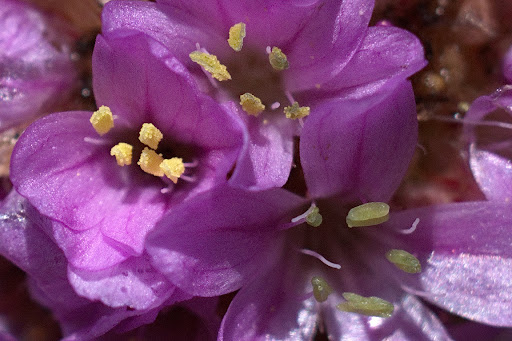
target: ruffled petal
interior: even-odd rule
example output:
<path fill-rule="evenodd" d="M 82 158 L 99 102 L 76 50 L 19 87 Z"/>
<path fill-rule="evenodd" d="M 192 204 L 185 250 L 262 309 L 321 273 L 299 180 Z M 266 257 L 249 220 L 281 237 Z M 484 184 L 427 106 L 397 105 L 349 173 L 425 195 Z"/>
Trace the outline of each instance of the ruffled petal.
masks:
<path fill-rule="evenodd" d="M 453 204 L 404 211 L 391 216 L 389 224 L 393 226 L 400 226 L 420 218 L 415 232 L 403 238 L 409 247 L 408 251 L 414 253 L 422 262 L 423 270 L 418 281 L 406 281 L 406 289 L 447 310 L 473 320 L 496 326 L 512 326 L 512 315 L 509 308 L 512 303 L 512 247 L 512 234 L 510 230 L 512 223 L 512 207 L 509 203 L 495 202 L 471 202 L 467 203 Z"/>
<path fill-rule="evenodd" d="M 319 308 L 311 294 L 311 287 L 307 273 L 299 267 L 297 261 L 298 253 L 291 257 L 285 257 L 267 271 L 260 274 L 257 279 L 243 287 L 237 294 L 231 304 L 224 318 L 219 334 L 218 340 L 238 340 L 242 341 L 257 340 L 311 340 L 315 334 L 317 325 L 318 313 Z"/>
<path fill-rule="evenodd" d="M 114 309 L 98 302 L 92 302 L 77 295 L 69 283 L 66 273 L 67 261 L 64 255 L 55 244 L 43 231 L 48 229 L 52 222 L 38 213 L 25 198 L 13 191 L 6 199 L 0 211 L 0 217 L 3 221 L 0 225 L 0 253 L 18 266 L 28 274 L 29 287 L 32 295 L 37 301 L 51 309 L 54 315 L 61 325 L 66 340 L 88 340 L 97 338 L 113 328 L 122 321 L 133 316 L 148 314 L 154 319 L 160 307 L 153 310 L 135 310 L 125 307 Z M 169 302 L 174 297 L 165 296 L 160 303 Z"/>
<path fill-rule="evenodd" d="M 68 44 L 59 33 L 50 27 L 51 22 L 43 14 L 24 2 L 3 0 L 0 9 L 0 131 L 30 120 L 40 115 L 52 105 L 64 102 L 69 94 L 76 76 L 70 56 L 70 50 Z"/>
<path fill-rule="evenodd" d="M 164 218 L 147 238 L 146 247 L 152 258 L 153 265 L 173 283 L 185 291 L 197 296 L 214 296 L 224 294 L 240 288 L 264 264 L 278 255 L 280 239 L 278 235 L 280 223 L 288 222 L 305 203 L 304 200 L 286 191 L 278 189 L 261 192 L 249 192 L 224 186 L 220 186 L 199 195 L 176 207 Z"/>
<path fill-rule="evenodd" d="M 312 98 L 322 96 L 352 98 L 357 98 L 369 95 L 384 87 L 393 88 L 401 82 L 424 67 L 427 63 L 424 56 L 423 46 L 417 37 L 411 33 L 402 29 L 394 27 L 377 26 L 368 28 L 366 35 L 360 47 L 342 71 L 327 83 L 321 84 L 321 88 L 317 90 L 309 90 L 306 96 Z"/>
<path fill-rule="evenodd" d="M 106 145 L 87 142 L 87 138 L 94 140 L 99 138 L 88 121 L 91 113 L 85 112 L 54 114 L 41 119 L 27 129 L 17 143 L 11 159 L 11 179 L 17 191 L 29 200 L 41 213 L 66 225 L 66 227 L 77 232 L 88 231 L 89 236 L 102 245 L 111 241 L 124 254 L 141 254 L 145 235 L 162 215 L 167 206 L 167 197 L 160 193 L 160 189 L 151 177 L 146 177 L 135 168 L 119 167 L 109 153 L 110 146 L 116 143 L 105 140 Z M 82 254 L 77 256 L 92 259 L 97 256 L 101 258 L 101 247 L 94 243 L 90 249 L 82 249 Z M 92 254 L 89 250 L 96 250 L 97 254 Z M 59 245 L 65 250 L 67 245 Z"/>
<path fill-rule="evenodd" d="M 466 114 L 463 122 L 467 123 L 465 129 L 466 138 L 471 142 L 470 151 L 470 164 L 474 177 L 487 198 L 491 200 L 510 200 L 512 194 L 510 185 L 512 181 L 511 170 L 511 152 L 510 119 L 512 104 L 512 86 L 505 86 L 488 96 L 482 96 L 475 100 Z M 486 117 L 496 121 L 504 120 L 503 124 L 510 126 L 501 128 L 500 123 L 496 124 L 485 121 Z M 487 124 L 495 124 L 490 126 L 484 126 Z"/>
<path fill-rule="evenodd" d="M 286 182 L 290 173 L 293 159 L 293 139 L 296 123 L 283 117 L 275 117 L 269 118 L 264 124 L 260 118 L 250 117 L 244 113 L 240 113 L 245 120 L 248 128 L 249 136 L 246 147 L 241 154 L 237 162 L 236 167 L 230 181 L 231 185 L 247 188 L 253 190 L 263 190 L 275 187 L 282 187 Z"/>
<path fill-rule="evenodd" d="M 309 191 L 313 197 L 325 197 L 341 193 L 351 200 L 388 201 L 402 179 L 416 146 L 417 136 L 417 123 L 414 96 L 410 83 L 406 82 L 391 91 L 382 92 L 373 96 L 357 100 L 333 100 L 312 108 L 312 113 L 308 118 L 302 132 L 300 144 L 301 161 Z"/>
<path fill-rule="evenodd" d="M 152 308 L 155 302 L 161 297 L 168 297 L 173 293 L 174 287 L 165 278 L 153 268 L 149 262 L 149 258 L 145 253 L 141 256 L 137 257 L 132 257 L 120 264 L 111 268 L 101 271 L 88 271 L 79 269 L 72 267 L 68 267 L 68 276 L 71 284 L 79 295 L 87 298 L 93 301 L 98 300 L 109 306 L 114 308 L 126 306 L 136 309 L 143 309 Z"/>

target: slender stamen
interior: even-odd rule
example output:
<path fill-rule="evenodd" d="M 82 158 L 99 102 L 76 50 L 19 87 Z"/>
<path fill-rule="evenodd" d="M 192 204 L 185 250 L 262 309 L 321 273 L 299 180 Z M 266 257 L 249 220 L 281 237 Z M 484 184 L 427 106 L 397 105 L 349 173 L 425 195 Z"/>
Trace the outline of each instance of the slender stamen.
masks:
<path fill-rule="evenodd" d="M 290 104 L 292 104 L 296 102 L 293 96 L 290 91 L 285 91 L 285 95 L 288 100 Z"/>
<path fill-rule="evenodd" d="M 197 181 L 197 177 L 193 176 L 181 175 L 180 179 L 181 179 L 187 182 L 193 183 Z"/>
<path fill-rule="evenodd" d="M 406 235 L 415 232 L 420 221 L 420 218 L 416 218 L 414 222 L 413 222 L 411 227 L 407 229 L 399 230 L 397 232 L 401 233 Z"/>
<path fill-rule="evenodd" d="M 83 138 L 84 142 L 102 146 L 105 145 L 110 145 L 113 143 L 110 141 L 105 139 L 86 137 Z"/>
<path fill-rule="evenodd" d="M 314 251 L 307 249 L 300 249 L 302 250 L 298 250 L 302 253 L 313 257 L 316 258 L 326 265 L 330 267 L 338 270 L 341 269 L 341 265 L 332 262 L 327 260 L 327 259 L 318 253 Z"/>
<path fill-rule="evenodd" d="M 197 167 L 199 163 L 198 160 L 193 160 L 192 162 L 184 163 L 182 164 L 187 168 L 192 168 Z"/>

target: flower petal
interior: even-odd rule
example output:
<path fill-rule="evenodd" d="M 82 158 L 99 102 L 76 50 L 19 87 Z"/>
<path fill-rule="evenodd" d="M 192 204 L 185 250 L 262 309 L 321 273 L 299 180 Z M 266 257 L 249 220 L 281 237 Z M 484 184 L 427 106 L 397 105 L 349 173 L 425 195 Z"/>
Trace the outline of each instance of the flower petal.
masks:
<path fill-rule="evenodd" d="M 313 197 L 325 197 L 342 193 L 352 200 L 387 201 L 400 183 L 416 146 L 417 130 L 416 109 L 411 85 L 407 82 L 388 92 L 381 92 L 373 96 L 356 100 L 332 100 L 312 109 L 312 113 L 308 118 L 301 135 L 300 148 L 302 163 L 308 188 Z"/>
<path fill-rule="evenodd" d="M 512 154 L 510 154 L 511 145 L 510 138 L 510 127 L 491 126 L 487 127 L 484 125 L 489 123 L 484 120 L 488 117 L 496 121 L 502 120 L 510 122 L 510 117 L 512 113 L 512 86 L 505 86 L 488 96 L 482 96 L 475 100 L 466 114 L 463 123 L 467 123 L 465 127 L 466 138 L 471 142 L 470 151 L 470 165 L 474 176 L 481 189 L 489 200 L 508 200 L 512 196 L 511 187 L 507 185 L 512 182 L 512 178 L 509 174 Z M 499 109 L 504 109 L 500 113 Z"/>
<path fill-rule="evenodd" d="M 0 225 L 0 253 L 27 272 L 30 291 L 33 297 L 42 304 L 52 309 L 54 315 L 61 325 L 64 335 L 70 340 L 81 340 L 97 338 L 113 328 L 122 321 L 132 316 L 148 314 L 156 317 L 158 309 L 154 311 L 142 310 L 130 310 L 125 307 L 114 309 L 97 302 L 92 302 L 77 295 L 69 283 L 66 273 L 67 263 L 66 258 L 56 245 L 43 231 L 48 229 L 52 222 L 38 213 L 25 198 L 12 191 L 0 209 L 0 217 L 3 221 Z M 168 296 L 163 300 L 170 300 Z"/>
<path fill-rule="evenodd" d="M 318 9 L 307 21 L 306 25 L 299 31 L 289 47 L 285 50 L 290 64 L 290 68 L 286 75 L 286 87 L 290 92 L 315 88 L 315 84 L 324 83 L 342 71 L 345 66 L 357 51 L 365 36 L 367 28 L 372 12 L 374 4 L 374 0 L 359 0 L 357 1 L 325 1 L 319 4 Z"/>
<path fill-rule="evenodd" d="M 284 190 L 277 189 L 254 193 L 225 186 L 221 186 L 201 194 L 176 207 L 164 218 L 147 238 L 146 247 L 152 258 L 153 265 L 173 283 L 185 291 L 197 296 L 214 296 L 224 294 L 238 289 L 264 264 L 275 257 L 279 250 L 275 248 L 281 239 L 276 238 L 280 224 L 285 219 L 290 219 L 297 210 L 305 204 L 304 200 Z"/>
<path fill-rule="evenodd" d="M 245 22 L 247 34 L 243 44 L 264 51 L 266 46 L 272 45 L 278 47 L 289 42 L 309 22 L 311 15 L 318 11 L 318 8 L 324 5 L 326 1 L 316 0 L 263 0 L 256 2 L 249 0 L 232 1 L 228 0 L 215 1 L 207 0 L 184 0 L 174 1 L 162 0 L 158 3 L 170 4 L 182 11 L 192 13 L 196 20 L 208 24 L 203 29 L 207 27 L 216 31 L 219 36 L 225 37 L 223 44 L 227 46 L 226 40 L 228 36 L 229 28 L 238 22 Z M 202 41 L 197 41 L 202 45 Z"/>
<path fill-rule="evenodd" d="M 214 8 L 210 10 L 206 1 L 196 4 L 197 10 L 204 10 L 207 14 L 204 18 L 200 14 L 172 7 L 177 1 L 167 4 L 162 1 L 156 4 L 151 2 L 129 1 L 118 2 L 114 1 L 106 4 L 102 12 L 102 34 L 106 37 L 113 35 L 118 30 L 139 32 L 148 35 L 171 50 L 182 63 L 189 62 L 189 53 L 195 50 L 197 43 L 206 48 L 212 53 L 218 54 L 222 51 L 229 51 L 230 47 L 226 42 L 228 31 L 212 30 L 211 21 L 221 22 L 222 18 L 216 15 Z M 213 26 L 218 27 L 218 24 Z"/>
<path fill-rule="evenodd" d="M 168 199 L 159 191 L 158 183 L 151 177 L 146 177 L 136 169 L 119 167 L 109 154 L 109 141 L 105 140 L 107 146 L 87 142 L 86 138 L 97 139 L 97 135 L 88 121 L 91 113 L 84 112 L 54 114 L 41 119 L 28 128 L 17 143 L 11 159 L 11 179 L 18 192 L 25 197 L 43 214 L 62 223 L 74 231 L 86 231 L 101 244 L 107 243 L 98 233 L 112 241 L 119 250 L 126 254 L 142 254 L 144 237 L 147 232 L 161 216 L 166 208 Z M 79 257 L 90 259 L 96 257 L 85 248 Z M 101 254 L 101 247 L 93 245 L 90 250 L 95 249 Z M 65 250 L 67 245 L 61 245 Z"/>
<path fill-rule="evenodd" d="M 237 294 L 231 304 L 224 318 L 219 334 L 218 340 L 238 340 L 242 341 L 257 340 L 308 340 L 312 339 L 316 331 L 318 315 L 318 306 L 311 294 L 311 286 L 307 277 L 307 272 L 299 267 L 296 259 L 299 254 L 295 251 L 295 257 L 286 257 L 265 272 L 260 274 L 258 278 L 244 286 Z"/>
<path fill-rule="evenodd" d="M 245 119 L 249 134 L 249 138 L 247 142 L 247 146 L 240 156 L 233 174 L 230 180 L 231 184 L 253 190 L 263 190 L 275 187 L 282 187 L 286 182 L 290 173 L 293 159 L 293 138 L 296 123 L 283 117 L 271 117 L 265 122 L 258 118 L 250 117 L 246 114 L 240 113 Z M 238 110 L 234 106 L 233 110 Z"/>
<path fill-rule="evenodd" d="M 394 27 L 377 26 L 368 28 L 366 35 L 360 47 L 342 71 L 327 83 L 321 84 L 321 89 L 308 91 L 308 96 L 318 96 L 323 94 L 334 97 L 362 97 L 374 93 L 383 87 L 393 87 L 425 66 L 427 62 L 424 57 L 423 47 L 419 39 L 410 32 Z"/>
<path fill-rule="evenodd" d="M 512 316 L 509 308 L 512 303 L 512 248 L 512 234 L 510 230 L 512 223 L 512 207 L 509 203 L 495 202 L 470 202 L 464 203 L 443 205 L 406 211 L 394 214 L 389 221 L 390 226 L 400 226 L 418 218 L 420 219 L 415 232 L 404 237 L 410 251 L 419 256 L 423 268 L 418 281 L 408 281 L 406 289 L 452 312 L 473 320 L 497 326 L 512 326 Z"/>
<path fill-rule="evenodd" d="M 24 122 L 28 122 L 48 109 L 52 105 L 64 102 L 69 93 L 76 76 L 70 56 L 69 46 L 62 35 L 57 33 L 51 26 L 51 21 L 40 12 L 26 3 L 17 1 L 2 1 L 0 8 L 0 120 L 0 131 Z"/>
<path fill-rule="evenodd" d="M 128 306 L 134 309 L 142 309 L 153 308 L 155 302 L 161 297 L 167 297 L 171 295 L 174 290 L 174 286 L 167 281 L 164 276 L 159 273 L 153 268 L 149 262 L 149 258 L 145 253 L 141 256 L 137 257 L 132 257 L 114 267 L 101 271 L 88 271 L 75 268 L 71 266 L 68 269 L 68 276 L 71 284 L 79 295 L 87 298 L 93 301 L 98 300 L 109 306 L 114 308 Z"/>

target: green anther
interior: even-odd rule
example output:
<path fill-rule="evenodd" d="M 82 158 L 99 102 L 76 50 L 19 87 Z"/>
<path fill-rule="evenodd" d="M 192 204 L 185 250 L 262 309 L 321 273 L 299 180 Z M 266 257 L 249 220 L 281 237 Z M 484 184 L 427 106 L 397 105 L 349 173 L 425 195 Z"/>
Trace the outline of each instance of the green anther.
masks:
<path fill-rule="evenodd" d="M 319 208 L 315 206 L 316 207 L 313 207 L 311 211 L 306 217 L 306 223 L 311 226 L 316 227 L 320 226 L 322 222 L 323 221 L 322 216 L 319 212 Z"/>
<path fill-rule="evenodd" d="M 341 311 L 356 313 L 368 316 L 374 316 L 386 318 L 391 316 L 394 310 L 393 304 L 387 301 L 377 297 L 365 297 L 352 293 L 347 292 L 342 294 L 346 301 L 339 304 L 335 307 Z"/>
<path fill-rule="evenodd" d="M 404 250 L 392 249 L 386 253 L 386 258 L 397 267 L 405 272 L 413 274 L 421 272 L 421 265 L 419 261 L 416 257 Z"/>
<path fill-rule="evenodd" d="M 299 102 L 295 102 L 291 105 L 293 106 L 288 106 L 284 108 L 284 111 L 286 118 L 291 119 L 298 119 L 303 118 L 309 115 L 310 113 L 310 107 L 300 107 L 298 103 Z"/>
<path fill-rule="evenodd" d="M 275 47 L 273 47 L 270 54 L 269 55 L 269 60 L 272 67 L 276 70 L 277 70 L 281 71 L 289 68 L 289 63 L 285 54 L 279 48 Z"/>
<path fill-rule="evenodd" d="M 383 223 L 389 219 L 389 207 L 386 203 L 380 202 L 370 202 L 353 208 L 349 211 L 346 220 L 348 227 L 371 226 Z"/>
<path fill-rule="evenodd" d="M 232 26 L 229 30 L 229 36 L 228 43 L 233 50 L 237 51 L 237 52 L 241 50 L 243 46 L 243 39 L 245 38 L 246 34 L 246 27 L 245 23 L 241 22 Z"/>
<path fill-rule="evenodd" d="M 220 63 L 216 56 L 208 53 L 197 51 L 195 51 L 189 54 L 190 59 L 200 65 L 216 79 L 220 81 L 229 80 L 231 79 L 231 76 L 227 70 L 226 66 Z"/>
<path fill-rule="evenodd" d="M 240 96 L 240 103 L 242 107 L 242 109 L 250 115 L 257 116 L 262 112 L 265 110 L 265 105 L 263 105 L 261 100 L 257 97 L 253 95 L 250 93 L 246 93 Z"/>
<path fill-rule="evenodd" d="M 313 294 L 317 302 L 323 302 L 327 300 L 328 296 L 332 293 L 332 289 L 325 280 L 321 277 L 316 276 L 312 278 L 311 283 L 313 287 Z"/>

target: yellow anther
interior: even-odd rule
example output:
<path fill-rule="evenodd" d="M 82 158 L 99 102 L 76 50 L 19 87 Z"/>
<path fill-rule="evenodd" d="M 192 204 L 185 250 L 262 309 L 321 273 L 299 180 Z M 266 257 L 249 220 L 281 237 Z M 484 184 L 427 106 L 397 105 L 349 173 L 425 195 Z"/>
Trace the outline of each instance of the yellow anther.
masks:
<path fill-rule="evenodd" d="M 182 158 L 181 158 L 173 157 L 175 158 L 167 159 L 163 160 L 161 164 L 159 166 L 160 168 L 167 177 L 176 184 L 178 179 L 185 171 L 185 166 L 184 166 Z"/>
<path fill-rule="evenodd" d="M 91 115 L 90 122 L 93 127 L 99 135 L 104 135 L 114 127 L 113 118 L 112 112 L 109 107 L 105 106 L 100 106 L 100 108 Z"/>
<path fill-rule="evenodd" d="M 157 154 L 154 150 L 145 147 L 141 154 L 139 159 L 138 164 L 144 172 L 160 177 L 164 175 L 163 170 L 158 166 L 163 162 L 163 158 L 161 154 Z"/>
<path fill-rule="evenodd" d="M 132 161 L 132 152 L 133 148 L 130 144 L 124 143 L 121 142 L 111 148 L 110 155 L 115 156 L 118 165 L 121 166 L 130 165 Z"/>
<path fill-rule="evenodd" d="M 195 51 L 189 54 L 190 59 L 203 67 L 207 71 L 216 79 L 220 81 L 229 80 L 231 79 L 231 76 L 227 70 L 226 66 L 221 64 L 215 55 L 210 54 L 197 51 Z"/>
<path fill-rule="evenodd" d="M 313 294 L 317 302 L 323 302 L 327 300 L 328 296 L 332 293 L 332 289 L 325 280 L 321 277 L 316 276 L 312 278 L 311 283 L 313 287 Z"/>
<path fill-rule="evenodd" d="M 244 111 L 251 115 L 257 116 L 262 112 L 265 110 L 265 105 L 262 104 L 261 100 L 257 97 L 249 93 L 246 93 L 240 96 L 240 103 Z"/>
<path fill-rule="evenodd" d="M 163 135 L 160 130 L 150 123 L 144 123 L 141 128 L 139 134 L 139 141 L 153 149 L 157 149 L 159 142 L 163 139 Z"/>
<path fill-rule="evenodd" d="M 284 112 L 286 116 L 286 118 L 291 119 L 296 119 L 303 118 L 309 115 L 310 113 L 310 107 L 300 107 L 298 103 L 294 102 L 292 106 L 288 106 L 284 108 Z"/>
<path fill-rule="evenodd" d="M 393 304 L 387 301 L 377 297 L 365 297 L 352 293 L 347 292 L 342 295 L 348 301 L 340 303 L 336 306 L 339 310 L 347 312 L 351 312 L 360 314 L 368 316 L 387 317 L 391 316 L 394 310 Z"/>
<path fill-rule="evenodd" d="M 412 274 L 421 272 L 421 265 L 419 261 L 416 257 L 404 250 L 392 249 L 386 253 L 386 258 L 397 267 L 403 271 Z"/>
<path fill-rule="evenodd" d="M 320 226 L 323 220 L 322 216 L 319 212 L 319 208 L 315 206 L 316 207 L 313 207 L 311 211 L 306 217 L 306 223 L 311 226 L 316 227 Z"/>
<path fill-rule="evenodd" d="M 234 25 L 229 29 L 229 39 L 227 40 L 231 48 L 232 48 L 237 52 L 241 50 L 243 46 L 243 40 L 246 35 L 246 27 L 245 23 L 241 22 Z"/>
<path fill-rule="evenodd" d="M 284 70 L 289 68 L 289 63 L 285 54 L 279 48 L 275 47 L 273 47 L 269 55 L 269 60 L 272 67 L 276 70 Z"/>
<path fill-rule="evenodd" d="M 389 207 L 386 203 L 380 202 L 371 202 L 353 208 L 349 211 L 346 220 L 348 227 L 371 226 L 383 223 L 389 219 Z"/>

